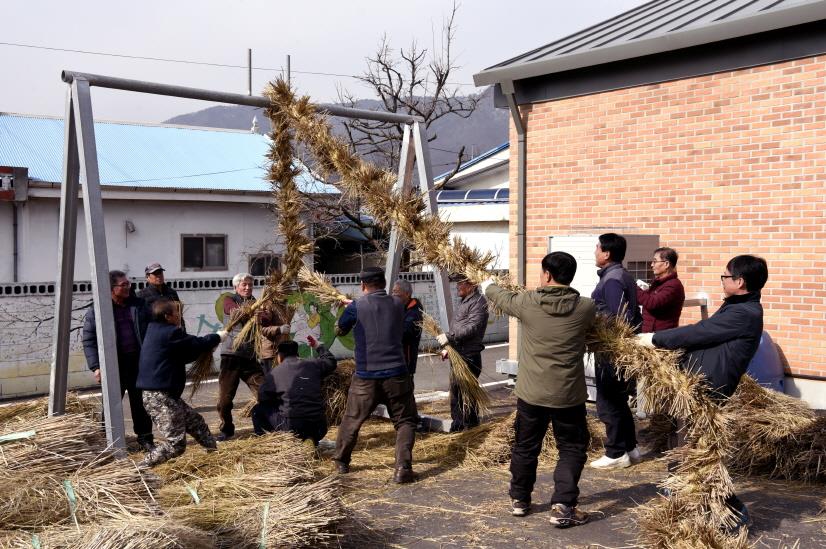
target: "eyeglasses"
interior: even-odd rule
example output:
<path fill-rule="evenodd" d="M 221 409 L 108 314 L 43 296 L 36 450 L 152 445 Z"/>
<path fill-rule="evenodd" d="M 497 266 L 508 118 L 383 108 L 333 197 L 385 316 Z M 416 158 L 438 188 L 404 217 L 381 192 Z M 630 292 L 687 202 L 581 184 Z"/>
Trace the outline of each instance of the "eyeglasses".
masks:
<path fill-rule="evenodd" d="M 113 285 L 115 287 L 129 287 L 131 286 L 131 282 L 126 282 L 122 283 Z"/>
<path fill-rule="evenodd" d="M 737 278 L 742 278 L 737 276 L 731 275 L 720 275 L 721 282 L 724 282 L 726 278 L 736 279 Z"/>
<path fill-rule="evenodd" d="M 657 263 L 666 263 L 669 261 L 667 260 L 652 260 L 651 262 L 652 264 Z"/>

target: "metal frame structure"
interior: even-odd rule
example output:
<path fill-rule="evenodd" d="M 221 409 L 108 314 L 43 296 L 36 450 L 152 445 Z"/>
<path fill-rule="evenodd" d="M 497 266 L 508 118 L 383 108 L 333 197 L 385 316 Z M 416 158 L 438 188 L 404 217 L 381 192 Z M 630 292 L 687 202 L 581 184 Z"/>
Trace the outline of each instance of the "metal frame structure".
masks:
<path fill-rule="evenodd" d="M 68 378 L 69 344 L 77 226 L 78 192 L 82 192 L 96 325 L 107 442 L 116 449 L 125 450 L 125 437 L 113 313 L 109 305 L 111 291 L 101 191 L 91 98 L 91 86 L 152 94 L 266 108 L 271 104 L 265 97 L 234 94 L 63 70 L 61 79 L 68 84 L 65 121 L 63 180 L 61 191 L 58 254 L 58 280 L 55 291 L 55 307 L 49 405 L 49 415 L 65 414 Z M 411 189 L 413 181 L 413 163 L 417 164 L 419 184 L 426 202 L 426 212 L 437 216 L 436 197 L 434 193 L 428 143 L 422 117 L 326 105 L 321 108 L 329 115 L 404 124 L 404 133 L 397 189 Z M 447 274 L 437 270 L 434 274 L 442 326 L 448 327 L 454 315 Z M 397 229 L 392 227 L 386 267 L 388 283 L 392 284 L 398 275 L 402 248 L 402 239 Z"/>

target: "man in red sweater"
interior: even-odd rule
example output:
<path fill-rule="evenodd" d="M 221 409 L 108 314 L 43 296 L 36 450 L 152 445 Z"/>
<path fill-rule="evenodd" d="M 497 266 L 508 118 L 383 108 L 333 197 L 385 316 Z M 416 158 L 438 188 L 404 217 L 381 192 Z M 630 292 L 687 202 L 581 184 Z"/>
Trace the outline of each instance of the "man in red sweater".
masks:
<path fill-rule="evenodd" d="M 678 327 L 685 298 L 684 287 L 677 274 L 676 269 L 678 254 L 673 248 L 662 247 L 655 250 L 651 266 L 655 276 L 650 285 L 641 280 L 637 280 L 637 301 L 642 307 L 642 333 L 649 333 Z"/>

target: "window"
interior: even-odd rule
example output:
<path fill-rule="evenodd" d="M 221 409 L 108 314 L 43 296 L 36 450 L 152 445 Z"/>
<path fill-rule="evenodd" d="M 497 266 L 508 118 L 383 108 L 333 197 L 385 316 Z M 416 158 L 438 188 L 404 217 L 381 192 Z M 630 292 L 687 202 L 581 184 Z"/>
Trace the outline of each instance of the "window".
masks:
<path fill-rule="evenodd" d="M 636 279 L 641 279 L 645 281 L 653 280 L 654 276 L 653 272 L 650 266 L 650 261 L 626 261 L 626 268 L 631 275 Z"/>
<path fill-rule="evenodd" d="M 257 254 L 249 256 L 249 273 L 255 276 L 268 276 L 272 271 L 280 269 L 280 259 L 277 255 L 269 254 Z"/>
<path fill-rule="evenodd" d="M 206 271 L 227 270 L 227 235 L 181 235 L 182 270 L 199 270 Z"/>

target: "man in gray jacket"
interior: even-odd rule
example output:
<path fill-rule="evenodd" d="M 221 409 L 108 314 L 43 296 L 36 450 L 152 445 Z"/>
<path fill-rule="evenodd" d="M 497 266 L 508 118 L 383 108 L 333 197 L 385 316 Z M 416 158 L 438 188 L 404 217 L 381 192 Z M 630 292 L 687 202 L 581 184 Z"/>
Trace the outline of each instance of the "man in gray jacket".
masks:
<path fill-rule="evenodd" d="M 554 488 L 550 521 L 558 527 L 571 527 L 588 521 L 588 514 L 576 508 L 579 493 L 578 482 L 586 461 L 589 438 L 585 405 L 587 394 L 583 362 L 586 334 L 595 321 L 596 307 L 592 300 L 582 297 L 569 285 L 575 274 L 577 265 L 573 256 L 564 252 L 552 252 L 542 260 L 541 287 L 536 290 L 517 293 L 508 291 L 488 282 L 482 284 L 489 300 L 503 312 L 520 320 L 522 328 L 519 371 L 515 391 L 518 398 L 515 425 L 516 438 L 512 449 L 510 494 L 513 516 L 525 516 L 529 511 L 539 455 L 548 426 L 552 426 L 559 457 L 554 473 Z"/>
<path fill-rule="evenodd" d="M 479 287 L 460 275 L 451 278 L 456 281 L 459 301 L 450 331 L 437 336 L 437 340 L 441 346 L 451 344 L 464 359 L 477 379 L 482 371 L 481 353 L 485 347 L 482 342 L 486 331 L 489 314 L 487 300 L 479 291 Z M 461 431 L 479 425 L 478 411 L 472 407 L 466 411 L 460 387 L 451 379 L 450 390 L 451 418 L 452 416 L 451 432 Z M 448 356 L 443 351 L 442 356 L 443 360 Z"/>

